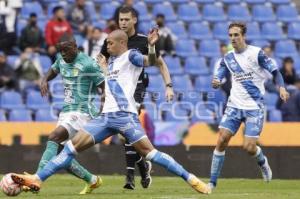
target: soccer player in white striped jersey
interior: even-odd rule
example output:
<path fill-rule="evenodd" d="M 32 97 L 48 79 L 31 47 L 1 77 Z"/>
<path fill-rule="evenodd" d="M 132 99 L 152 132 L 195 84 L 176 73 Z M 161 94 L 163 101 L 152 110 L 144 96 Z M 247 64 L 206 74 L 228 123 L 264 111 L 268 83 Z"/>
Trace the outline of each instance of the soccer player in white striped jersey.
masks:
<path fill-rule="evenodd" d="M 242 122 L 245 122 L 244 139 L 243 148 L 247 151 L 249 155 L 255 158 L 261 171 L 264 180 L 268 182 L 272 179 L 272 172 L 267 159 L 260 147 L 256 145 L 258 139 L 261 132 L 264 120 L 264 106 L 263 99 L 265 91 L 264 84 L 266 77 L 264 70 L 268 71 L 272 74 L 275 81 L 278 86 L 280 97 L 285 103 L 289 97 L 289 93 L 285 89 L 282 76 L 279 71 L 273 63 L 264 53 L 259 47 L 246 44 L 246 34 L 247 28 L 245 24 L 236 22 L 229 25 L 228 31 L 233 50 L 229 51 L 223 58 L 218 68 L 215 72 L 212 84 L 213 88 L 219 88 L 223 79 L 226 74 L 230 73 L 232 81 L 232 86 L 226 109 L 219 126 L 219 136 L 216 147 L 214 151 L 211 166 L 211 176 L 209 186 L 211 189 L 216 187 L 218 178 L 221 171 L 225 156 L 225 152 L 230 140 L 237 132 Z"/>

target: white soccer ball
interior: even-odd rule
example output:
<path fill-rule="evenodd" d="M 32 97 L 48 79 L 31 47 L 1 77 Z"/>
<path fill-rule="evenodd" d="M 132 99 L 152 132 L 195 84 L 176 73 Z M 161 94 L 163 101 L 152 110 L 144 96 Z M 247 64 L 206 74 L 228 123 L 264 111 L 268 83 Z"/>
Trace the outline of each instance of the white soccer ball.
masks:
<path fill-rule="evenodd" d="M 11 173 L 4 175 L 1 181 L 0 182 L 0 187 L 4 194 L 6 194 L 8 196 L 16 196 L 22 192 L 22 187 L 14 182 L 11 177 Z"/>

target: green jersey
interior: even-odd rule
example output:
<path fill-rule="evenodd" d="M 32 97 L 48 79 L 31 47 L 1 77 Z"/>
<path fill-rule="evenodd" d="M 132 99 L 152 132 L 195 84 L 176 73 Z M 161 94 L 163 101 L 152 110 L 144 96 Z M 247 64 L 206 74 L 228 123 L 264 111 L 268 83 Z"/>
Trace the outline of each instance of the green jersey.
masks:
<path fill-rule="evenodd" d="M 92 58 L 85 54 L 80 52 L 72 63 L 66 63 L 60 54 L 55 62 L 52 66 L 53 70 L 61 75 L 63 80 L 64 88 L 64 103 L 63 107 L 62 112 L 76 111 L 89 114 L 93 117 L 97 116 L 99 109 L 93 103 L 94 98 L 97 94 L 97 88 L 104 80 L 104 75 L 98 64 Z"/>

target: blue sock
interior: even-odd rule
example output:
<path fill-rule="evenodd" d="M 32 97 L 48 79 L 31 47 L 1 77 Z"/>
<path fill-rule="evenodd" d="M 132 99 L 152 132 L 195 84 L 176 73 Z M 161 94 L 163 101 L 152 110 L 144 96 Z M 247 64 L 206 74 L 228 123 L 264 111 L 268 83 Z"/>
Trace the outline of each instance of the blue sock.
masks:
<path fill-rule="evenodd" d="M 188 172 L 178 163 L 170 156 L 168 154 L 158 151 L 155 149 L 148 154 L 147 153 L 146 159 L 147 159 L 157 164 L 158 164 L 166 169 L 170 172 L 176 175 L 181 177 L 186 181 L 188 180 L 189 176 L 189 172 Z"/>
<path fill-rule="evenodd" d="M 257 147 L 257 151 L 255 155 L 254 156 L 256 159 L 259 166 L 260 166 L 264 165 L 265 161 L 265 157 L 263 153 L 261 148 L 258 146 Z"/>
<path fill-rule="evenodd" d="M 37 171 L 37 175 L 40 179 L 40 180 L 44 181 L 49 177 L 51 176 L 59 170 L 63 168 L 68 168 L 70 165 L 72 160 L 73 160 L 76 153 L 76 151 L 71 141 L 68 141 L 63 150 L 58 155 L 53 158 L 45 165 L 43 169 L 38 172 Z"/>
<path fill-rule="evenodd" d="M 211 166 L 211 173 L 210 182 L 215 186 L 216 186 L 218 177 L 220 176 L 221 170 L 222 169 L 225 157 L 225 151 L 221 152 L 220 152 L 215 149 L 213 153 L 213 156 Z"/>

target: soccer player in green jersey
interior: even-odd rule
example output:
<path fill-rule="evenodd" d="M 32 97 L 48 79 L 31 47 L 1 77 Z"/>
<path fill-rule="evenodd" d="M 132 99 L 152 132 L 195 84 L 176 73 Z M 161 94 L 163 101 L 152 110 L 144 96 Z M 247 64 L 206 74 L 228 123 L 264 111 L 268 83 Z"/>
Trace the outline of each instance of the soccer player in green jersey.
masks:
<path fill-rule="evenodd" d="M 59 54 L 56 60 L 43 79 L 41 83 L 41 95 L 45 97 L 48 93 L 48 82 L 53 79 L 59 74 L 61 75 L 64 87 L 64 104 L 58 120 L 57 126 L 49 135 L 46 148 L 39 163 L 38 169 L 37 171 L 41 170 L 47 163 L 50 160 L 57 155 L 59 146 L 67 140 L 72 138 L 80 128 L 99 113 L 99 109 L 96 109 L 92 102 L 98 89 L 103 91 L 104 87 L 104 76 L 98 64 L 89 56 L 77 50 L 76 42 L 72 36 L 68 35 L 63 35 L 60 39 L 58 45 Z M 87 184 L 80 194 L 87 194 L 92 192 L 92 190 L 98 187 L 102 184 L 101 178 L 92 174 L 84 168 L 83 168 L 75 159 L 67 170 L 67 171 L 79 178 L 84 180 Z"/>

